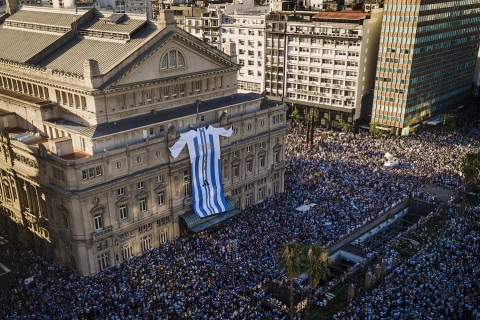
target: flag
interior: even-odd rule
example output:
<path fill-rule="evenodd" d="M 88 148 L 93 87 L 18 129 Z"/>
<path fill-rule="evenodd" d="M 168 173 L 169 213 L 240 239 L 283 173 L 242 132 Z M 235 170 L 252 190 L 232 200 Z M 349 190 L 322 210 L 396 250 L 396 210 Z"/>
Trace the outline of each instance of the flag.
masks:
<path fill-rule="evenodd" d="M 231 137 L 232 133 L 232 128 L 226 129 L 210 126 L 207 128 L 203 127 L 180 134 L 180 138 L 170 149 L 172 156 L 176 159 L 186 144 L 189 151 L 191 170 L 193 208 L 195 213 L 201 218 L 213 215 L 214 214 L 227 211 L 227 206 L 224 195 L 222 182 L 221 167 L 221 150 L 219 136 Z"/>

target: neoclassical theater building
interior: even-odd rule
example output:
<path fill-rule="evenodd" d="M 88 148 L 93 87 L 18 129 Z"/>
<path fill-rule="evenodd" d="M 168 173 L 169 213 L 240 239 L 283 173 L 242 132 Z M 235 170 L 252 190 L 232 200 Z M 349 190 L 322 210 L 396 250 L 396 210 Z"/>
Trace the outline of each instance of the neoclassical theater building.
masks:
<path fill-rule="evenodd" d="M 158 21 L 150 21 L 143 16 L 107 13 L 91 9 L 86 11 L 23 6 L 23 8 L 2 21 L 0 28 L 0 225 L 10 238 L 34 249 L 39 253 L 77 271 L 83 275 L 94 274 L 105 268 L 119 263 L 185 233 L 196 233 L 241 213 L 245 207 L 283 190 L 286 123 L 284 105 L 264 100 L 259 94 L 237 94 L 237 66 L 235 59 L 176 27 L 171 12 L 161 11 Z M 193 128 L 209 125 L 234 129 L 231 137 L 221 137 L 221 166 L 228 211 L 205 219 L 198 218 L 192 210 L 190 161 L 186 147 L 175 160 L 167 149 L 179 139 L 179 134 Z"/>

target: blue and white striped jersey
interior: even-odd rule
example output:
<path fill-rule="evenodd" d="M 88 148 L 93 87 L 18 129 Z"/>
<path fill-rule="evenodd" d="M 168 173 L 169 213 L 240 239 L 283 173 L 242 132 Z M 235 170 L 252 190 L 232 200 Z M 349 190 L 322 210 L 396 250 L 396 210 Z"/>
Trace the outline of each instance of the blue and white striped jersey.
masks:
<path fill-rule="evenodd" d="M 232 134 L 232 128 L 227 130 L 222 128 L 216 128 L 212 126 L 208 126 L 208 128 L 203 127 L 180 134 L 180 138 L 170 149 L 172 155 L 175 159 L 187 143 L 191 163 L 193 208 L 195 213 L 202 218 L 218 213 L 227 211 L 227 207 L 223 191 L 221 168 L 221 150 L 219 137 L 221 135 L 229 138 Z"/>

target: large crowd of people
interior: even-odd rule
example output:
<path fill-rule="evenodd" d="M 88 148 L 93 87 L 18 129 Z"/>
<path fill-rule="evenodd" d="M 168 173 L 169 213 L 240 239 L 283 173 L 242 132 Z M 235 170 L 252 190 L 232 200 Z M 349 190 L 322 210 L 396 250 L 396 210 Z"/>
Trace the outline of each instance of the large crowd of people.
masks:
<path fill-rule="evenodd" d="M 30 268 L 15 270 L 15 285 L 7 292 L 0 292 L 0 318 L 11 319 L 25 318 L 46 319 L 236 319 L 281 319 L 285 315 L 278 309 L 265 308 L 259 299 L 262 288 L 271 283 L 289 283 L 283 270 L 277 270 L 276 249 L 285 242 L 318 243 L 328 247 L 405 198 L 417 195 L 424 184 L 431 183 L 454 188 L 462 187 L 461 167 L 463 156 L 469 152 L 480 150 L 480 141 L 464 132 L 439 137 L 427 132 L 409 137 L 373 139 L 369 134 L 320 135 L 311 147 L 299 142 L 300 137 L 294 127 L 287 138 L 285 192 L 268 198 L 264 201 L 248 208 L 239 216 L 200 234 L 176 239 L 91 277 L 81 277 L 69 270 L 46 261 L 25 251 L 11 251 L 12 257 Z M 391 152 L 399 161 L 398 167 L 382 170 L 385 152 Z M 300 213 L 294 209 L 305 203 L 318 204 L 309 210 Z M 424 269 L 428 276 L 430 259 L 419 259 L 411 262 L 425 263 Z M 227 250 L 232 240 L 236 240 L 237 248 L 233 251 Z M 296 281 L 296 290 L 302 290 L 307 285 Z M 434 279 L 428 285 L 436 295 Z M 457 305 L 453 300 L 445 310 Z M 27 284 L 24 280 L 33 276 L 33 281 Z M 445 272 L 459 271 L 456 267 Z M 459 249 L 454 241 L 452 248 Z M 458 268 L 468 268 L 461 263 Z M 466 253 L 472 253 L 462 246 Z"/>
<path fill-rule="evenodd" d="M 384 283 L 367 295 L 351 301 L 346 309 L 334 316 L 335 320 L 353 319 L 480 319 L 480 265 L 478 258 L 480 251 L 480 207 L 468 209 L 464 214 L 457 214 L 448 221 L 448 226 L 441 236 L 428 243 L 416 253 L 412 258 L 406 259 L 386 277 Z M 399 254 L 393 250 L 388 253 L 399 260 Z"/>

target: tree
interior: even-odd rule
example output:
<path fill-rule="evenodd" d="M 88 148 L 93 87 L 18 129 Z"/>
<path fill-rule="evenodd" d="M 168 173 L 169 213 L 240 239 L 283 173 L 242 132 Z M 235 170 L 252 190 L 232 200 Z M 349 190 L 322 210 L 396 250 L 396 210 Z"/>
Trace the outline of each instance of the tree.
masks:
<path fill-rule="evenodd" d="M 301 122 L 302 118 L 303 118 L 302 115 L 297 107 L 293 107 L 295 108 L 292 112 L 290 116 L 293 122 L 298 123 L 296 122 Z"/>
<path fill-rule="evenodd" d="M 306 272 L 308 276 L 308 281 L 310 288 L 307 300 L 306 315 L 307 320 L 314 290 L 319 285 L 320 281 L 326 280 L 330 275 L 329 265 L 334 264 L 334 260 L 328 257 L 328 252 L 325 248 L 318 244 L 313 244 L 304 248 L 305 252 L 303 256 L 304 259 Z"/>
<path fill-rule="evenodd" d="M 284 269 L 290 282 L 289 293 L 290 304 L 289 311 L 290 319 L 293 319 L 294 315 L 293 288 L 293 282 L 301 273 L 301 268 L 303 247 L 300 244 L 291 242 L 293 243 L 285 243 L 279 250 L 277 255 L 277 259 L 279 264 L 279 269 Z"/>
<path fill-rule="evenodd" d="M 347 122 L 342 119 L 341 118 L 338 122 L 338 126 L 343 132 L 347 132 L 351 131 L 352 125 Z"/>
<path fill-rule="evenodd" d="M 462 169 L 464 178 L 466 182 L 467 183 L 471 183 L 475 184 L 478 182 L 480 175 L 480 153 L 470 153 L 465 156 L 463 168 Z"/>
<path fill-rule="evenodd" d="M 382 129 L 378 128 L 379 124 L 372 122 L 370 124 L 370 130 L 369 130 L 371 134 L 375 137 L 379 137 L 385 134 L 385 133 Z"/>

